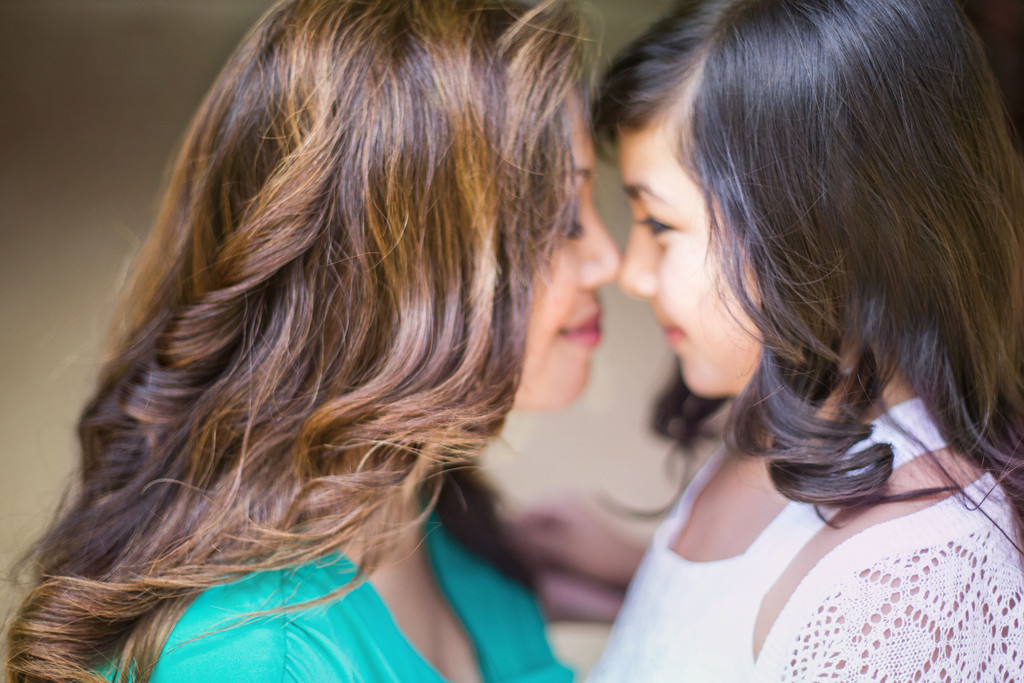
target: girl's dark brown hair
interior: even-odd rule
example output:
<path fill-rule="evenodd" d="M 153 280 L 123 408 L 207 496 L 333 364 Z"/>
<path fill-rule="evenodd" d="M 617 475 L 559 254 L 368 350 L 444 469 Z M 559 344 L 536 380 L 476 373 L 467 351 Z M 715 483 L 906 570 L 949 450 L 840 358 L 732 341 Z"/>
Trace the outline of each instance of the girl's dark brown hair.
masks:
<path fill-rule="evenodd" d="M 844 507 L 878 502 L 892 469 L 892 450 L 884 443 L 850 454 L 850 447 L 868 435 L 867 416 L 895 379 L 918 395 L 951 447 L 999 480 L 1017 512 L 1018 533 L 1024 526 L 1024 301 L 1024 175 L 1010 137 L 1000 99 L 980 45 L 953 0 L 736 0 L 727 2 L 685 3 L 623 53 L 607 75 L 596 121 L 607 134 L 666 120 L 678 127 L 680 160 L 702 187 L 711 213 L 713 253 L 764 347 L 759 368 L 733 405 L 726 436 L 735 450 L 768 458 L 775 486 L 793 500 Z"/>
<path fill-rule="evenodd" d="M 441 516 L 473 549 L 508 568 L 515 564 L 485 521 L 495 519 L 491 499 L 465 468 L 502 426 L 517 388 L 533 286 L 556 244 L 573 229 L 571 111 L 583 48 L 576 15 L 556 0 L 529 7 L 507 0 L 286 0 L 273 8 L 236 50 L 198 111 L 177 161 L 154 232 L 141 253 L 122 307 L 111 355 L 80 423 L 81 471 L 63 509 L 33 554 L 34 585 L 9 627 L 7 681 L 100 680 L 93 670 L 111 664 L 137 682 L 147 680 L 168 632 L 190 600 L 205 588 L 260 569 L 293 565 L 340 551 L 358 559 L 365 570 L 380 562 L 401 523 L 399 508 L 410 496 L 438 504 Z"/>

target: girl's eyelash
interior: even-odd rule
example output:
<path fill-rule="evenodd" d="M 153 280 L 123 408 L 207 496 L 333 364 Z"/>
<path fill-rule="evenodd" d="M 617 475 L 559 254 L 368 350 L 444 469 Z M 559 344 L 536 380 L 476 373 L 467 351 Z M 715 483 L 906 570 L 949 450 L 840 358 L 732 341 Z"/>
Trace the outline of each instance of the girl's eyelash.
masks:
<path fill-rule="evenodd" d="M 673 228 L 652 218 L 647 218 L 641 221 L 641 223 L 649 228 L 653 236 L 657 236 L 660 233 L 673 230 Z"/>

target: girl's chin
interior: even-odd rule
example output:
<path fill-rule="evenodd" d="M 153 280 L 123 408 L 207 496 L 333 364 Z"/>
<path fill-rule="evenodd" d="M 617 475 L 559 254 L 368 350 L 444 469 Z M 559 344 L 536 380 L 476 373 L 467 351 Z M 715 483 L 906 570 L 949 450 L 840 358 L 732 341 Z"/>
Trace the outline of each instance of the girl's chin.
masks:
<path fill-rule="evenodd" d="M 681 358 L 683 370 L 682 375 L 687 386 L 693 394 L 701 398 L 710 399 L 726 399 L 731 398 L 738 394 L 745 384 L 740 382 L 736 377 L 718 375 L 705 371 L 687 371 L 686 360 Z"/>

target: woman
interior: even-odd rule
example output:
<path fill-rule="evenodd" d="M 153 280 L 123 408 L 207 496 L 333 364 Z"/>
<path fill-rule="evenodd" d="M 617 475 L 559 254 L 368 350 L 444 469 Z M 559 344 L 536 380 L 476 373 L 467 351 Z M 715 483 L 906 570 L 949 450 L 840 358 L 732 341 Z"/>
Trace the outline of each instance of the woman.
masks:
<path fill-rule="evenodd" d="M 233 680 L 560 681 L 571 675 L 553 659 L 522 567 L 505 546 L 490 493 L 472 471 L 477 454 L 499 431 L 510 409 L 555 409 L 573 400 L 585 383 L 590 352 L 601 336 L 596 288 L 615 277 L 618 255 L 590 203 L 592 156 L 576 92 L 582 51 L 577 18 L 561 4 L 438 0 L 286 0 L 271 9 L 235 52 L 193 120 L 155 228 L 141 255 L 120 314 L 113 352 L 80 422 L 82 471 L 68 502 L 36 551 L 38 578 L 9 629 L 8 681 L 109 680 L 128 681 Z"/>
<path fill-rule="evenodd" d="M 626 292 L 649 303 L 679 361 L 687 391 L 672 395 L 684 434 L 693 434 L 714 399 L 728 399 L 723 448 L 697 476 L 656 534 L 634 579 L 592 681 L 1022 680 L 1024 671 L 1022 539 L 1024 535 L 1024 336 L 1024 177 L 981 46 L 952 0 L 730 0 L 685 3 L 621 54 L 605 80 L 596 125 L 614 138 L 634 220 L 620 280 Z M 561 560 L 587 571 L 587 563 L 562 553 Z"/>

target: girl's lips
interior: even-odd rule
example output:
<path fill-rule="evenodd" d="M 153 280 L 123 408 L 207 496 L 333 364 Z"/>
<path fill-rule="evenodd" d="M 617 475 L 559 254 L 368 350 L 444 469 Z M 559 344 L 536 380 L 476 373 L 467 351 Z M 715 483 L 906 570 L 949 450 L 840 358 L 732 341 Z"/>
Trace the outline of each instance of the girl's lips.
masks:
<path fill-rule="evenodd" d="M 600 314 L 597 314 L 580 324 L 570 328 L 563 329 L 560 333 L 563 337 L 573 342 L 589 348 L 594 348 L 599 344 L 601 339 Z"/>
<path fill-rule="evenodd" d="M 680 329 L 676 327 L 664 327 L 663 332 L 669 344 L 672 345 L 682 340 L 686 337 L 685 333 Z"/>

